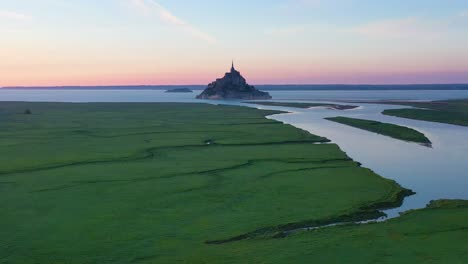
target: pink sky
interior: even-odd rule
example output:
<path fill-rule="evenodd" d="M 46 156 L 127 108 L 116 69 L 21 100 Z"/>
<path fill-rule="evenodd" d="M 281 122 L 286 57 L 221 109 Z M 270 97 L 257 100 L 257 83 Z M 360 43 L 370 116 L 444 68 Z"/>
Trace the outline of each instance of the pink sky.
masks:
<path fill-rule="evenodd" d="M 70 72 L 66 71 L 51 72 L 45 71 L 35 71 L 27 76 L 21 75 L 12 75 L 2 80 L 1 86 L 90 86 L 113 85 L 188 85 L 194 84 L 199 85 L 205 85 L 224 75 L 224 70 L 196 70 L 168 71 L 143 73 L 136 70 L 106 71 L 102 72 L 91 69 L 87 71 Z M 315 70 L 302 70 L 294 69 L 290 70 L 270 69 L 259 70 L 251 69 L 245 71 L 240 68 L 241 72 L 251 84 L 427 84 L 450 83 L 468 83 L 468 72 L 462 71 L 458 72 L 452 71 L 448 72 L 438 71 L 417 72 L 397 71 L 370 72 L 360 71 L 331 71 L 319 72 Z M 251 66 L 245 68 L 255 68 Z"/>
<path fill-rule="evenodd" d="M 231 59 L 235 59 L 237 67 L 251 84 L 401 84 L 468 83 L 468 4 L 433 2 L 431 6 L 422 0 L 415 0 L 402 5 L 360 0 L 360 5 L 351 4 L 356 0 L 349 1 L 347 8 L 354 12 L 342 13 L 332 2 L 318 1 L 312 5 L 301 0 L 287 6 L 280 0 L 238 1 L 235 6 L 222 1 L 202 4 L 192 1 L 175 0 L 162 2 L 155 0 L 136 0 L 68 1 L 42 0 L 38 1 L 16 1 L 0 6 L 0 86 L 137 85 L 193 84 L 204 85 L 220 77 L 229 69 Z M 233 12 L 219 14 L 218 8 L 234 8 Z"/>

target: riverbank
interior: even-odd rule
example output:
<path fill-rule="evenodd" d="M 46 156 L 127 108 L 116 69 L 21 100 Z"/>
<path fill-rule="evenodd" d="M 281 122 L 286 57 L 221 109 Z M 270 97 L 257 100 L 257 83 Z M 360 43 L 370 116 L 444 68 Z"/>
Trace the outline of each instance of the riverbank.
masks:
<path fill-rule="evenodd" d="M 382 113 L 388 115 L 419 120 L 443 123 L 465 126 L 468 126 L 468 99 L 463 100 L 452 100 L 444 101 L 422 102 L 418 102 L 404 103 L 404 105 L 409 105 L 415 107 L 422 108 L 426 109 L 401 109 L 387 110 Z"/>
<path fill-rule="evenodd" d="M 395 105 L 410 106 L 415 108 L 395 109 L 391 109 L 383 111 L 382 114 L 392 116 L 410 119 L 433 122 L 457 125 L 464 126 L 468 126 L 468 99 L 459 99 L 455 100 L 424 101 L 413 101 L 401 100 L 395 101 L 391 100 L 375 101 L 361 101 L 361 103 L 373 103 Z"/>
<path fill-rule="evenodd" d="M 468 217 L 468 201 L 450 200 L 442 200 L 431 203 L 427 208 L 411 211 L 398 218 L 391 219 L 385 222 L 364 224 L 359 225 L 355 224 L 328 227 L 294 234 L 282 239 L 254 240 L 246 240 L 233 244 L 217 245 L 214 249 L 217 253 L 212 258 L 204 259 L 208 262 L 236 263 L 246 259 L 253 263 L 348 263 L 352 264 L 393 263 L 440 263 L 465 264 L 468 251 L 468 225 L 466 221 Z M 193 260 L 199 259 L 194 256 Z"/>

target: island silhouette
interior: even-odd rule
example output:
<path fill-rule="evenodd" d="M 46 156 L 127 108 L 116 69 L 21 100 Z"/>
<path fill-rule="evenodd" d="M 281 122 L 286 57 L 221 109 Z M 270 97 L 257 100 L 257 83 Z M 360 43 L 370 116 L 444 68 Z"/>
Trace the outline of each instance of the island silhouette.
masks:
<path fill-rule="evenodd" d="M 232 64 L 230 72 L 227 72 L 223 78 L 220 78 L 213 82 L 209 84 L 207 88 L 199 95 L 198 94 L 197 99 L 221 100 L 228 99 L 253 100 L 264 99 L 272 99 L 271 95 L 267 92 L 260 91 L 253 86 L 249 85 L 246 80 L 241 74 L 240 72 L 236 70 L 234 66 L 234 61 Z"/>

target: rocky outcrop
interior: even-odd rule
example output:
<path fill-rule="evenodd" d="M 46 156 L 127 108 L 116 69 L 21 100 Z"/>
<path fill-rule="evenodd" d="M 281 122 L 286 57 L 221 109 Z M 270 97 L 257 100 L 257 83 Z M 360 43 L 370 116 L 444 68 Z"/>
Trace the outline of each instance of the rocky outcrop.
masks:
<path fill-rule="evenodd" d="M 234 65 L 232 65 L 231 71 L 225 74 L 223 78 L 218 79 L 210 84 L 208 86 L 201 94 L 197 96 L 197 99 L 206 99 L 215 100 L 232 99 L 249 100 L 268 99 L 272 98 L 269 93 L 257 90 L 254 86 L 249 85 L 239 71 L 235 70 Z"/>

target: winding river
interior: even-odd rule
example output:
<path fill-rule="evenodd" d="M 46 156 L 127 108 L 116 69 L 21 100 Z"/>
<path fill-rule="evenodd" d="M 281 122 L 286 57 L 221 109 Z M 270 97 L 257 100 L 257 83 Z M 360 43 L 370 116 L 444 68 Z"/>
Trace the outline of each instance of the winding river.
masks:
<path fill-rule="evenodd" d="M 416 194 L 405 199 L 403 206 L 398 208 L 385 211 L 389 218 L 398 216 L 400 212 L 425 207 L 431 200 L 442 199 L 468 199 L 468 127 L 464 127 L 398 118 L 382 115 L 381 112 L 386 109 L 401 108 L 401 106 L 359 104 L 360 108 L 353 110 L 342 111 L 317 108 L 299 110 L 295 108 L 291 109 L 292 113 L 271 116 L 271 118 L 328 138 L 335 143 L 353 159 L 362 163 L 364 167 L 370 168 L 380 175 L 394 180 L 404 187 L 414 190 Z M 419 144 L 402 141 L 329 121 L 322 118 L 336 116 L 342 116 L 376 120 L 411 127 L 424 133 L 433 143 L 431 148 Z"/>

